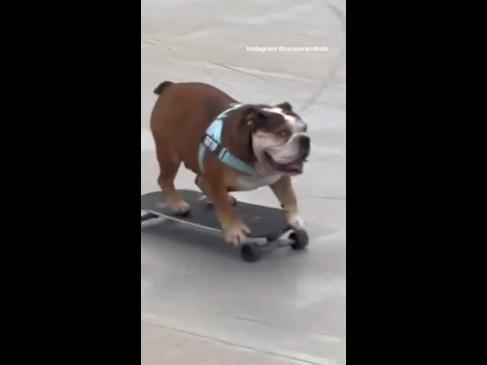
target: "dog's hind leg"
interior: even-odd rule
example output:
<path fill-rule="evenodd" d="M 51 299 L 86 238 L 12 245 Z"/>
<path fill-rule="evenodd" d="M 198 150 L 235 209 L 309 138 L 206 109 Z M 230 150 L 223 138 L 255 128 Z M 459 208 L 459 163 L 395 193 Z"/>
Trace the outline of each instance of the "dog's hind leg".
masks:
<path fill-rule="evenodd" d="M 179 215 L 185 215 L 189 213 L 190 205 L 180 197 L 175 187 L 174 182 L 176 176 L 181 162 L 176 153 L 169 148 L 169 144 L 164 143 L 157 145 L 157 157 L 160 169 L 160 172 L 158 180 L 159 186 L 161 187 L 163 196 L 166 204 L 173 213 Z"/>

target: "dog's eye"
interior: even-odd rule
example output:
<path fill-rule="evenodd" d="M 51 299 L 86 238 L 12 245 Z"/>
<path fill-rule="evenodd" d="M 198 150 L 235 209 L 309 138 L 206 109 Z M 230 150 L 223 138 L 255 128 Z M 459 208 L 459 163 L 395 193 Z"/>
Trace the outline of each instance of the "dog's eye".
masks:
<path fill-rule="evenodd" d="M 289 133 L 291 132 L 287 130 L 283 130 L 279 132 L 278 135 L 282 137 L 289 137 L 291 133 Z"/>

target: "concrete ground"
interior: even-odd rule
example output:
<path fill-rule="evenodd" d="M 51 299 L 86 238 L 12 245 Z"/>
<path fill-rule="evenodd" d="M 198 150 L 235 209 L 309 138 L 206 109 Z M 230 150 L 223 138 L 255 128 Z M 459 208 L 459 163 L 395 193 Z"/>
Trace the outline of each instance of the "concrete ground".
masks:
<path fill-rule="evenodd" d="M 287 249 L 277 250 L 257 263 L 249 264 L 241 261 L 236 250 L 224 244 L 219 236 L 167 222 L 145 224 L 141 237 L 142 263 L 141 300 L 142 365 L 185 364 L 324 364 L 345 364 L 345 284 L 346 214 L 345 63 L 345 1 L 255 0 L 244 1 L 224 0 L 142 0 L 141 161 L 141 178 L 142 194 L 158 189 L 156 182 L 158 171 L 152 139 L 148 131 L 149 115 L 155 99 L 152 91 L 162 80 L 207 82 L 219 87 L 242 102 L 268 103 L 289 101 L 308 124 L 312 143 L 312 152 L 304 174 L 294 180 L 300 208 L 311 238 L 307 252 L 294 252 Z M 328 52 L 248 52 L 246 46 L 327 46 Z M 254 191 L 236 194 L 237 198 L 266 205 L 278 206 L 269 188 Z M 194 188 L 192 174 L 181 169 L 176 182 L 179 188 Z"/>

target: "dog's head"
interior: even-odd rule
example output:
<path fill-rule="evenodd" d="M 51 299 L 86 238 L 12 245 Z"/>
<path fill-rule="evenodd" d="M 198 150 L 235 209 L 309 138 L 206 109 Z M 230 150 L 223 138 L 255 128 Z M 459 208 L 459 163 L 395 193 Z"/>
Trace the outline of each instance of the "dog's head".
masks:
<path fill-rule="evenodd" d="M 307 133 L 307 126 L 297 114 L 293 111 L 292 106 L 287 102 L 272 106 L 268 105 L 249 105 L 243 112 L 241 116 L 239 132 L 239 138 L 249 138 L 246 148 L 251 151 L 255 160 L 263 167 L 264 171 L 268 173 L 279 172 L 293 175 L 302 173 L 304 164 L 310 152 L 310 139 Z"/>

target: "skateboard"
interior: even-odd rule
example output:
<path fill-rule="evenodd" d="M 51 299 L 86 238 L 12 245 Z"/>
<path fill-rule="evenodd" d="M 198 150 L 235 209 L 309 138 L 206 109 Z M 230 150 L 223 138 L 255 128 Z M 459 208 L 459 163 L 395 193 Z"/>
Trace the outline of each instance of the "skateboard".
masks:
<path fill-rule="evenodd" d="M 277 247 L 289 246 L 295 250 L 302 250 L 308 245 L 309 239 L 306 231 L 293 229 L 287 224 L 285 213 L 282 209 L 269 207 L 239 201 L 233 206 L 236 212 L 252 231 L 247 240 L 240 248 L 240 257 L 247 262 L 253 262 L 259 260 L 263 254 Z M 207 230 L 218 232 L 222 232 L 216 213 L 211 204 L 202 193 L 192 190 L 178 190 L 179 195 L 191 205 L 191 210 L 185 215 L 175 215 L 166 207 L 160 191 L 149 193 L 141 196 L 141 223 L 151 219 L 163 218 Z"/>

